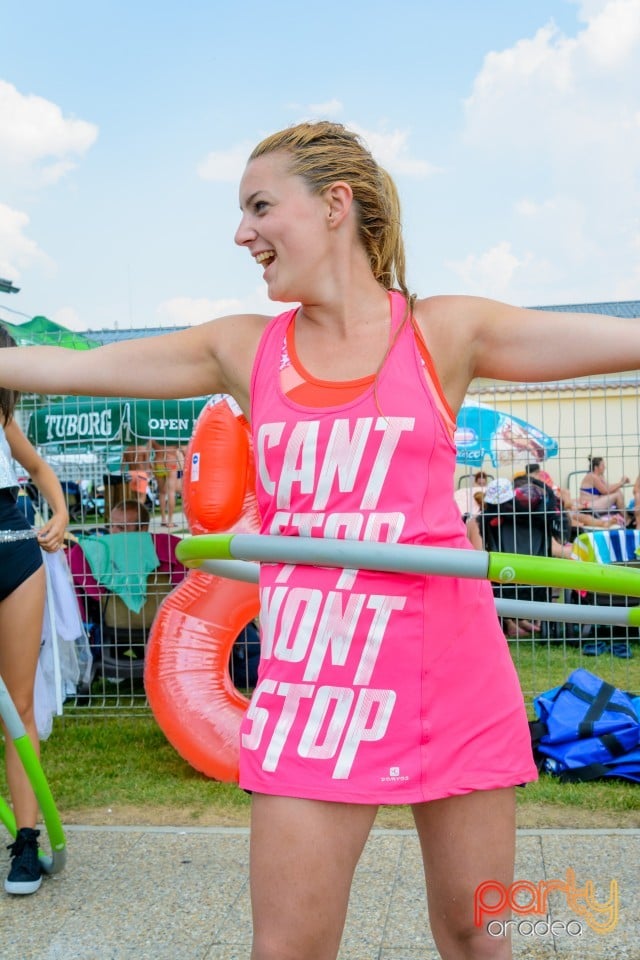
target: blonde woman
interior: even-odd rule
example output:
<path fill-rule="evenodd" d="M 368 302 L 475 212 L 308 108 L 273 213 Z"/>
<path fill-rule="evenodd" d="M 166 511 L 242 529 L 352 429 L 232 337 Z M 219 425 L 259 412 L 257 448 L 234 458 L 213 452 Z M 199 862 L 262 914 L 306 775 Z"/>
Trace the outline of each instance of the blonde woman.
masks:
<path fill-rule="evenodd" d="M 240 221 L 234 240 L 256 263 L 272 301 L 298 305 L 274 316 L 241 313 L 160 337 L 111 344 L 82 354 L 45 347 L 6 351 L 0 358 L 0 383 L 37 392 L 175 397 L 231 393 L 252 422 L 262 533 L 291 537 L 324 536 L 472 549 L 453 495 L 455 418 L 473 377 L 542 381 L 627 369 L 640 364 L 640 328 L 611 317 L 603 341 L 601 317 L 522 309 L 479 297 L 437 296 L 416 299 L 407 283 L 398 196 L 394 184 L 355 133 L 329 121 L 288 127 L 259 143 L 250 156 L 239 187 Z M 430 925 L 441 957 L 447 960 L 506 960 L 512 956 L 509 938 L 493 938 L 474 918 L 474 892 L 487 879 L 509 886 L 513 879 L 515 848 L 515 786 L 537 778 L 524 703 L 488 581 L 269 564 L 261 566 L 262 650 L 259 679 L 240 731 L 240 785 L 252 793 L 250 872 L 253 919 L 251 960 L 336 960 L 354 872 L 381 803 L 411 805 L 424 859 Z"/>

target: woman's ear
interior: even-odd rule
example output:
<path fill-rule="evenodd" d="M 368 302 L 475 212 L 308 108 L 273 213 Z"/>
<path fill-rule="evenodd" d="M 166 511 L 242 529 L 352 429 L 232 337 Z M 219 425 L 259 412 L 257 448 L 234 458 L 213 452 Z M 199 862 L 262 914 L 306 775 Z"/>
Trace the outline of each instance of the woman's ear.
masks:
<path fill-rule="evenodd" d="M 326 188 L 324 192 L 324 198 L 327 209 L 327 222 L 330 227 L 334 227 L 339 225 L 343 221 L 350 211 L 353 203 L 353 192 L 351 187 L 346 181 L 337 181 Z"/>

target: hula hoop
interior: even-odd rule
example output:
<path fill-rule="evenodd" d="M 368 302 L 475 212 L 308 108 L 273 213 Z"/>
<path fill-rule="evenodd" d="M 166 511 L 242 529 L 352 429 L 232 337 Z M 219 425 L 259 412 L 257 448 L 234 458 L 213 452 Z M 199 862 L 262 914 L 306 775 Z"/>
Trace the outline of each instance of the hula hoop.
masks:
<path fill-rule="evenodd" d="M 0 714 L 24 768 L 41 810 L 52 850 L 51 857 L 40 851 L 40 860 L 42 868 L 47 874 L 56 874 L 64 868 L 66 861 L 66 842 L 63 829 L 54 800 L 36 752 L 2 678 L 0 676 Z M 6 802 L 0 797 L 0 818 L 14 839 L 18 830 L 13 812 Z"/>
<path fill-rule="evenodd" d="M 582 605 L 568 603 L 495 598 L 495 604 L 498 616 L 515 619 L 528 619 L 587 624 L 593 623 L 618 626 L 635 626 L 629 615 L 631 608 L 599 605 Z M 220 577 L 255 584 L 259 583 L 259 564 L 251 561 L 235 560 L 210 560 L 202 561 L 199 570 Z"/>
<path fill-rule="evenodd" d="M 240 568 L 238 561 L 276 562 L 355 569 L 385 570 L 394 573 L 418 573 L 488 580 L 499 583 L 530 584 L 640 597 L 640 570 L 563 559 L 459 549 L 320 538 L 295 538 L 247 534 L 207 534 L 184 539 L 177 549 L 178 559 L 187 566 L 201 568 L 218 575 L 255 582 L 257 571 L 254 564 L 244 564 L 254 570 Z M 537 610 L 544 619 L 640 626 L 640 606 L 614 609 L 610 607 L 504 600 L 499 598 L 495 604 L 501 616 L 529 616 Z"/>

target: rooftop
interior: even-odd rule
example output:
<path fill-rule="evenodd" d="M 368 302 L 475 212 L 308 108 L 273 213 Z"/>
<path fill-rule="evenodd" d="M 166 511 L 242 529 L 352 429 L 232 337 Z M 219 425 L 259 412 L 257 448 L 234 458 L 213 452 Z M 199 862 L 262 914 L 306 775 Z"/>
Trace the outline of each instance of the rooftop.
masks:
<path fill-rule="evenodd" d="M 561 312 L 582 312 L 617 316 L 627 318 L 640 318 L 640 300 L 556 305 L 546 305 L 536 306 L 531 309 Z M 185 328 L 181 326 L 162 327 L 152 326 L 143 328 L 127 328 L 92 330 L 83 331 L 91 338 L 104 344 L 124 339 L 136 339 L 142 337 L 153 336 L 176 331 Z"/>

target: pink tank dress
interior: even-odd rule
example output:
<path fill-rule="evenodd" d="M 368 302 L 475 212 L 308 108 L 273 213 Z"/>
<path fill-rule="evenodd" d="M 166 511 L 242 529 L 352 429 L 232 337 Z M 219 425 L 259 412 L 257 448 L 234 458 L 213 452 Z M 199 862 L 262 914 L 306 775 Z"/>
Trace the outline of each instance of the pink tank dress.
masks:
<path fill-rule="evenodd" d="M 250 791 L 293 797 L 370 804 L 416 803 L 479 790 L 517 785 L 537 778 L 526 715 L 518 680 L 496 613 L 491 586 L 487 581 L 263 563 L 260 574 L 262 646 L 259 679 L 240 729 L 240 785 Z M 471 548 L 453 494 L 455 448 L 424 376 L 412 325 L 405 322 L 373 387 L 350 403 L 318 410 L 295 404 L 279 388 L 279 366 L 286 328 L 295 318 L 295 309 L 272 319 L 260 342 L 252 375 L 251 410 L 262 533 L 291 537 L 328 537 Z M 405 300 L 391 292 L 392 329 L 396 331 L 404 316 Z"/>

